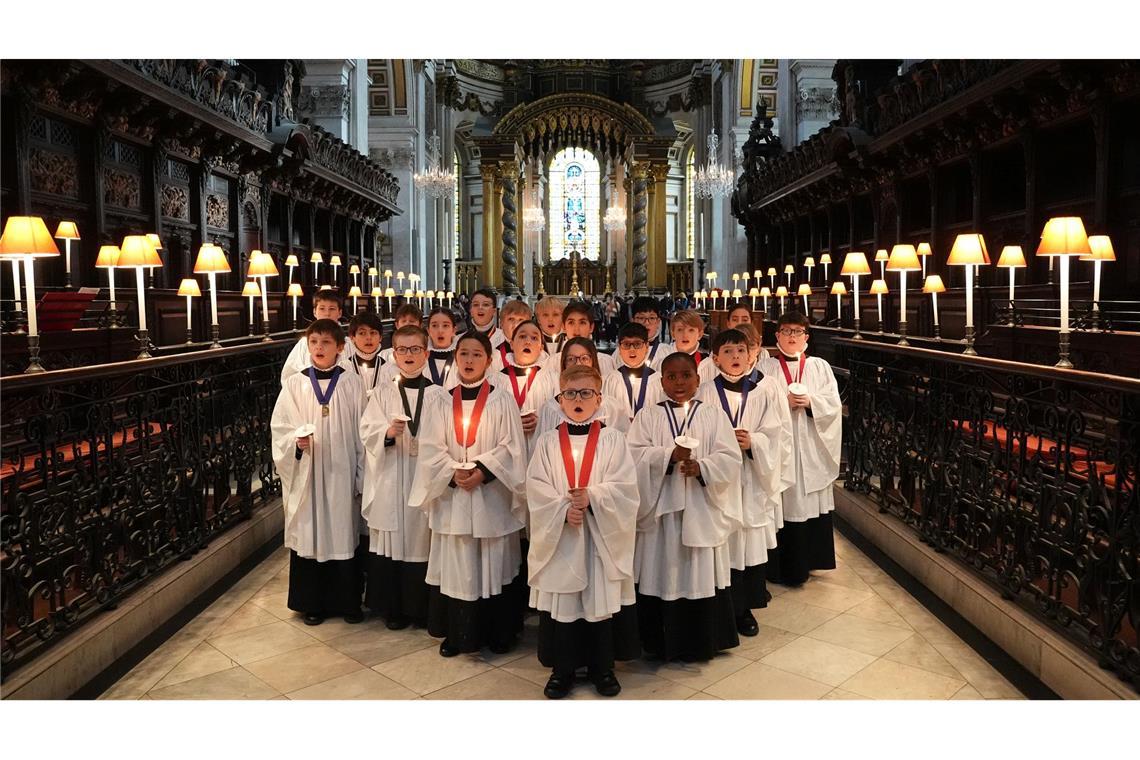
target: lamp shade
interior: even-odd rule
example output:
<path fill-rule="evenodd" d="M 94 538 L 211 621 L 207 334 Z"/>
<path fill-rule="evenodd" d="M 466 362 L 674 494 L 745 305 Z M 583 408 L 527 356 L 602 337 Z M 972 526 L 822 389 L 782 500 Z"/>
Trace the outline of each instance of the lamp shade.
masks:
<path fill-rule="evenodd" d="M 946 288 L 940 276 L 935 274 L 930 274 L 926 279 L 923 287 L 922 292 L 927 293 L 942 293 L 946 291 Z"/>
<path fill-rule="evenodd" d="M 256 280 L 247 280 L 243 288 L 241 295 L 250 297 L 259 296 L 262 294 Z"/>
<path fill-rule="evenodd" d="M 130 235 L 125 237 L 120 248 L 121 252 L 116 267 L 162 267 L 162 261 L 157 251 L 145 235 Z"/>
<path fill-rule="evenodd" d="M 732 298 L 739 299 L 743 297 L 742 291 L 738 288 L 732 291 Z"/>
<path fill-rule="evenodd" d="M 60 221 L 55 232 L 54 237 L 60 239 L 68 239 L 77 240 L 81 239 L 75 222 L 71 221 Z"/>
<path fill-rule="evenodd" d="M 285 266 L 296 267 L 300 265 L 298 258 L 295 254 L 289 254 L 286 258 L 285 262 Z"/>
<path fill-rule="evenodd" d="M 393 275 L 392 270 L 388 269 L 386 269 L 383 274 L 383 276 L 387 278 L 391 278 Z"/>
<path fill-rule="evenodd" d="M 6 220 L 3 233 L 0 237 L 0 257 L 8 257 L 25 256 L 36 257 L 59 256 L 59 251 L 42 218 L 38 217 L 12 216 Z"/>
<path fill-rule="evenodd" d="M 332 286 L 327 284 L 323 284 L 319 289 L 319 290 L 324 291 L 329 290 L 333 290 Z"/>
<path fill-rule="evenodd" d="M 873 295 L 882 294 L 886 294 L 889 292 L 887 284 L 884 279 L 875 279 L 872 283 L 869 292 Z"/>
<path fill-rule="evenodd" d="M 402 271 L 398 271 L 400 272 L 397 272 L 396 277 L 399 279 L 404 279 L 406 274 Z"/>
<path fill-rule="evenodd" d="M 749 291 L 749 296 L 754 298 L 761 295 L 760 289 L 756 287 L 752 287 Z"/>
<path fill-rule="evenodd" d="M 411 289 L 405 289 L 404 294 L 405 299 L 410 299 L 415 296 L 415 292 Z"/>
<path fill-rule="evenodd" d="M 378 269 L 375 267 L 368 267 L 368 275 L 371 277 L 375 277 L 379 275 Z"/>
<path fill-rule="evenodd" d="M 767 272 L 768 277 L 769 276 L 775 276 L 777 273 L 775 268 L 774 267 L 770 267 Z"/>
<path fill-rule="evenodd" d="M 830 293 L 834 295 L 847 295 L 847 290 L 844 282 L 840 280 L 836 280 L 833 284 Z"/>
<path fill-rule="evenodd" d="M 201 297 L 201 292 L 198 281 L 193 278 L 186 278 L 181 281 L 177 294 L 179 296 Z"/>
<path fill-rule="evenodd" d="M 871 270 L 867 261 L 865 254 L 861 252 L 849 252 L 845 257 L 840 274 L 843 276 L 866 275 L 871 274 Z"/>
<path fill-rule="evenodd" d="M 378 286 L 373 288 L 372 289 L 370 295 L 374 298 L 379 298 L 383 296 L 383 289 Z M 442 295 L 439 296 L 442 297 Z"/>
<path fill-rule="evenodd" d="M 787 288 L 782 285 L 777 287 L 776 296 L 779 297 L 785 297 L 789 295 Z"/>
<path fill-rule="evenodd" d="M 960 234 L 956 238 L 947 261 L 948 265 L 971 265 L 990 264 L 990 259 L 982 234 L 970 233 L 972 234 Z"/>
<path fill-rule="evenodd" d="M 248 277 L 263 276 L 278 276 L 279 273 L 271 255 L 256 250 L 251 252 L 248 273 Z"/>
<path fill-rule="evenodd" d="M 879 262 L 885 262 L 889 260 L 889 252 L 885 249 L 878 249 L 875 254 L 874 261 Z"/>
<path fill-rule="evenodd" d="M 339 255 L 334 254 L 329 257 L 329 265 L 334 266 L 339 266 L 343 263 Z"/>
<path fill-rule="evenodd" d="M 1005 246 L 1002 250 L 998 260 L 996 266 L 1000 268 L 1023 268 L 1027 266 L 1026 258 L 1020 246 Z"/>
<path fill-rule="evenodd" d="M 324 259 L 322 254 L 318 251 L 313 251 L 310 257 L 310 263 L 323 263 Z"/>
<path fill-rule="evenodd" d="M 1088 238 L 1089 246 L 1092 253 L 1080 256 L 1080 260 L 1099 261 L 1116 261 L 1114 250 L 1110 238 L 1106 235 L 1095 235 Z"/>
<path fill-rule="evenodd" d="M 348 292 L 348 297 L 361 297 L 363 294 L 359 286 L 351 286 Z"/>
<path fill-rule="evenodd" d="M 357 264 L 350 265 L 349 272 L 351 274 L 360 274 L 360 268 Z"/>
<path fill-rule="evenodd" d="M 812 293 L 810 285 L 806 283 L 802 283 L 799 287 L 797 293 L 798 296 L 810 296 Z"/>
<path fill-rule="evenodd" d="M 804 262 L 804 266 L 810 268 L 816 266 L 815 261 L 813 257 L 807 257 Z"/>
<path fill-rule="evenodd" d="M 149 241 L 156 251 L 160 251 L 164 249 L 163 248 L 161 241 L 159 237 L 156 233 L 148 233 L 146 236 L 147 240 Z"/>
<path fill-rule="evenodd" d="M 302 287 L 300 283 L 292 283 L 289 287 L 286 294 L 288 296 L 301 297 L 304 295 Z"/>
<path fill-rule="evenodd" d="M 763 275 L 763 271 L 758 269 L 753 272 L 753 275 L 755 279 L 759 280 Z"/>
<path fill-rule="evenodd" d="M 794 274 L 795 270 L 794 266 L 790 264 L 789 264 L 785 266 L 784 273 L 787 274 Z"/>
<path fill-rule="evenodd" d="M 390 298 L 396 297 L 396 292 L 394 288 L 389 287 L 385 289 L 385 294 L 384 292 L 385 297 Z"/>
<path fill-rule="evenodd" d="M 772 294 L 770 288 L 767 286 L 763 286 L 760 290 L 760 295 L 763 297 L 770 297 Z"/>
<path fill-rule="evenodd" d="M 822 253 L 820 256 L 820 264 L 832 264 L 832 259 L 829 253 Z"/>
<path fill-rule="evenodd" d="M 925 242 L 921 242 L 917 247 L 916 250 L 917 255 L 921 257 L 932 255 L 932 250 L 930 244 Z"/>
<path fill-rule="evenodd" d="M 214 244 L 203 244 L 200 248 L 193 269 L 194 274 L 209 273 L 231 273 L 231 268 L 223 249 Z"/>
<path fill-rule="evenodd" d="M 893 247 L 886 265 L 886 270 L 891 271 L 920 271 L 922 266 L 914 246 L 909 244 L 898 244 Z"/>
<path fill-rule="evenodd" d="M 1036 255 L 1041 256 L 1057 256 L 1088 255 L 1092 253 L 1081 217 L 1057 217 L 1049 220 L 1044 228 Z"/>
<path fill-rule="evenodd" d="M 110 245 L 105 245 L 100 247 L 94 267 L 99 268 L 112 268 L 116 266 L 120 254 L 120 250 L 118 246 Z"/>

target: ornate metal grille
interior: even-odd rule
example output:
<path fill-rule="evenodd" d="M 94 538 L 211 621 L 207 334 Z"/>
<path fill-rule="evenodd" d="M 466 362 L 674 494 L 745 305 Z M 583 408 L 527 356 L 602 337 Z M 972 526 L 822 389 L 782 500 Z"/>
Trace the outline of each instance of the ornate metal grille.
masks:
<path fill-rule="evenodd" d="M 5 676 L 101 610 L 112 606 L 149 576 L 190 555 L 251 512 L 255 498 L 266 500 L 280 492 L 270 453 L 269 419 L 279 390 L 279 371 L 292 339 L 172 357 L 63 371 L 36 378 L 25 376 L 3 380 L 2 460 L 0 464 L 0 565 L 4 587 L 2 658 Z"/>
<path fill-rule="evenodd" d="M 849 369 L 846 488 L 869 494 L 881 507 L 915 529 L 938 552 L 950 551 L 1001 588 L 1004 597 L 1021 602 L 1088 649 L 1100 663 L 1140 689 L 1140 650 L 1136 644 L 1140 620 L 1140 512 L 1136 473 L 1140 458 L 1140 381 L 925 350 L 838 340 L 840 359 Z"/>

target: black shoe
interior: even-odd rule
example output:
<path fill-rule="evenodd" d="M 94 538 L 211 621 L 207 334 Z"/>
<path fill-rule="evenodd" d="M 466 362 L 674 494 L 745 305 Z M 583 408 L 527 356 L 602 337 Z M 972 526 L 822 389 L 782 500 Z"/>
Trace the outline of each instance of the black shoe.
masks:
<path fill-rule="evenodd" d="M 314 626 L 319 625 L 324 622 L 324 616 L 313 613 L 307 613 L 303 616 L 303 620 L 306 625 Z"/>
<path fill-rule="evenodd" d="M 390 615 L 385 623 L 388 630 L 401 630 L 408 627 L 410 623 L 409 617 L 402 615 Z"/>
<path fill-rule="evenodd" d="M 736 627 L 739 635 L 750 637 L 758 635 L 759 631 L 758 624 L 751 611 L 748 611 L 736 617 Z"/>
<path fill-rule="evenodd" d="M 509 652 L 515 647 L 515 641 L 512 639 L 504 641 L 496 641 L 489 644 L 490 651 L 496 654 L 504 654 Z"/>
<path fill-rule="evenodd" d="M 460 652 L 458 648 L 451 644 L 449 640 L 444 639 L 439 648 L 439 654 L 444 657 L 454 657 L 460 654 Z"/>
<path fill-rule="evenodd" d="M 560 699 L 565 697 L 570 693 L 573 682 L 573 677 L 553 673 L 544 689 L 544 695 L 550 699 Z"/>
<path fill-rule="evenodd" d="M 621 686 L 612 670 L 610 670 L 598 676 L 591 676 L 590 679 L 593 683 L 599 695 L 606 697 L 616 696 L 621 690 Z"/>
<path fill-rule="evenodd" d="M 348 613 L 343 616 L 344 621 L 349 624 L 358 624 L 364 621 L 364 613 L 359 609 L 355 610 L 355 611 Z"/>

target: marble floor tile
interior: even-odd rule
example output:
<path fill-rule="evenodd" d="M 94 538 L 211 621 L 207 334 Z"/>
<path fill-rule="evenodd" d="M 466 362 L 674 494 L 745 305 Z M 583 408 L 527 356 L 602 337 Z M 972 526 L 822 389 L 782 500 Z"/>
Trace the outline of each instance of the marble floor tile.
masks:
<path fill-rule="evenodd" d="M 390 631 L 385 628 L 363 630 L 331 639 L 324 643 L 368 667 L 428 648 L 437 653 L 439 642 L 427 635 L 426 631 L 411 628 L 400 631 Z"/>
<path fill-rule="evenodd" d="M 370 669 L 365 668 L 286 694 L 291 700 L 404 700 L 415 699 L 418 695 L 414 692 Z"/>
<path fill-rule="evenodd" d="M 702 690 L 738 671 L 752 664 L 752 660 L 729 653 L 722 653 L 707 662 L 689 663 L 677 662 L 661 663 L 653 675 L 698 690 Z"/>
<path fill-rule="evenodd" d="M 740 637 L 740 645 L 728 651 L 732 654 L 752 660 L 757 660 L 799 638 L 799 634 L 763 624 L 759 624 L 759 634 L 754 637 Z"/>
<path fill-rule="evenodd" d="M 756 662 L 703 690 L 707 693 L 722 699 L 760 699 L 791 700 L 818 699 L 832 690 L 833 686 L 766 665 L 760 662 Z"/>
<path fill-rule="evenodd" d="M 984 700 L 985 698 L 971 685 L 967 683 L 950 699 L 955 700 Z"/>
<path fill-rule="evenodd" d="M 240 664 L 245 664 L 313 644 L 317 640 L 285 622 L 277 622 L 208 639 L 213 646 Z"/>
<path fill-rule="evenodd" d="M 912 600 L 893 604 L 895 609 L 908 625 L 930 643 L 962 643 L 960 638 L 936 616 L 925 607 Z"/>
<path fill-rule="evenodd" d="M 525 679 L 496 668 L 425 695 L 424 699 L 463 700 L 521 700 L 544 699 L 543 687 Z"/>
<path fill-rule="evenodd" d="M 793 633 L 802 635 L 840 614 L 836 611 L 822 608 L 790 600 L 787 593 L 770 601 L 767 608 L 755 611 L 755 616 L 759 624 L 782 629 Z"/>
<path fill-rule="evenodd" d="M 840 561 L 837 568 L 833 570 L 820 570 L 812 571 L 811 576 L 812 580 L 818 579 L 827 583 L 865 591 L 871 591 L 869 584 L 864 580 L 853 570 L 846 566 L 844 561 Z"/>
<path fill-rule="evenodd" d="M 291 619 L 298 614 L 287 607 L 288 592 L 280 592 L 279 593 L 269 594 L 261 596 L 254 595 L 249 601 L 265 609 L 280 619 L 285 620 Z"/>
<path fill-rule="evenodd" d="M 822 697 L 823 700 L 866 700 L 870 698 L 837 688 Z"/>
<path fill-rule="evenodd" d="M 157 683 L 154 688 L 160 688 L 180 683 L 239 666 L 235 662 L 208 643 L 202 642 Z"/>
<path fill-rule="evenodd" d="M 911 627 L 890 604 L 877 595 L 875 595 L 847 610 L 848 614 L 905 629 L 911 629 Z"/>
<path fill-rule="evenodd" d="M 318 625 L 312 626 L 305 624 L 303 616 L 299 613 L 294 613 L 291 617 L 283 619 L 306 634 L 320 641 L 327 641 L 354 633 L 365 631 L 377 632 L 381 630 L 387 630 L 384 621 L 378 618 L 366 618 L 363 622 L 354 624 L 347 623 L 340 617 L 329 617 Z"/>
<path fill-rule="evenodd" d="M 812 638 L 824 641 L 878 657 L 885 654 L 907 638 L 914 635 L 912 631 L 847 614 L 843 614 L 824 623 L 806 634 Z"/>
<path fill-rule="evenodd" d="M 281 693 L 293 692 L 364 668 L 362 664 L 323 644 L 315 644 L 247 664 L 246 669 Z"/>
<path fill-rule="evenodd" d="M 236 610 L 233 614 L 218 623 L 209 633 L 209 637 L 213 638 L 277 622 L 278 618 L 265 609 L 251 602 L 247 602 Z"/>
<path fill-rule="evenodd" d="M 152 652 L 98 698 L 103 699 L 137 699 L 151 689 L 198 646 L 201 642 L 200 638 L 179 632 L 165 642 Z"/>
<path fill-rule="evenodd" d="M 925 670 L 951 678 L 963 679 L 963 675 L 946 660 L 932 645 L 919 635 L 915 635 L 905 640 L 885 655 L 885 659 Z"/>
<path fill-rule="evenodd" d="M 764 664 L 820 682 L 836 687 L 872 663 L 876 658 L 872 655 L 804 636 L 766 656 L 760 661 Z"/>
<path fill-rule="evenodd" d="M 842 689 L 875 699 L 904 699 L 908 700 L 927 699 L 943 700 L 951 698 L 965 684 L 964 680 L 951 678 L 884 659 L 879 659 L 840 685 Z"/>
<path fill-rule="evenodd" d="M 516 660 L 504 665 L 499 669 L 541 686 L 545 685 L 551 674 L 551 669 L 543 666 L 538 660 L 536 655 Z M 621 671 L 632 663 L 617 663 L 616 671 Z M 642 667 L 643 660 L 634 661 L 637 667 Z"/>
<path fill-rule="evenodd" d="M 931 642 L 933 647 L 942 655 L 984 699 L 1025 699 L 1024 695 L 1006 679 L 980 655 L 965 643 L 960 641 L 955 643 Z"/>
<path fill-rule="evenodd" d="M 793 589 L 783 596 L 783 600 L 794 601 L 838 612 L 843 612 L 873 597 L 871 590 L 861 590 L 842 585 L 829 583 L 824 580 L 813 580 L 798 588 Z"/>
<path fill-rule="evenodd" d="M 460 655 L 448 658 L 442 657 L 436 649 L 426 649 L 375 665 L 372 669 L 420 695 L 424 695 L 479 674 L 491 670 L 491 666 L 471 655 Z"/>
<path fill-rule="evenodd" d="M 720 698 L 711 695 L 707 693 L 702 691 L 703 692 L 698 692 L 693 695 L 686 701 L 704 700 L 708 700 L 721 701 Z"/>
<path fill-rule="evenodd" d="M 634 700 L 685 700 L 696 694 L 696 690 L 676 682 L 646 673 L 615 669 L 615 674 L 622 687 L 620 694 L 615 697 L 609 698 L 600 696 L 591 682 L 584 679 L 577 679 L 568 700 L 595 700 L 612 699 L 621 701 Z"/>
<path fill-rule="evenodd" d="M 151 690 L 148 694 L 153 699 L 173 699 L 177 700 L 190 699 L 213 700 L 265 700 L 276 696 L 280 693 L 242 668 L 236 667 L 166 687 Z"/>

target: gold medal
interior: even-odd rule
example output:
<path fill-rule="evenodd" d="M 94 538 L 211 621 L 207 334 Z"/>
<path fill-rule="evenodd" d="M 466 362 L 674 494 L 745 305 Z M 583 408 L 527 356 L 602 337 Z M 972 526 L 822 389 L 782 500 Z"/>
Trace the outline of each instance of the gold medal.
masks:
<path fill-rule="evenodd" d="M 410 438 L 410 443 L 408 447 L 408 455 L 412 457 L 417 457 L 419 452 L 419 446 L 418 439 L 414 437 Z"/>
<path fill-rule="evenodd" d="M 328 417 L 330 414 L 330 410 L 329 405 L 325 404 L 321 406 L 321 413 L 322 417 Z"/>

